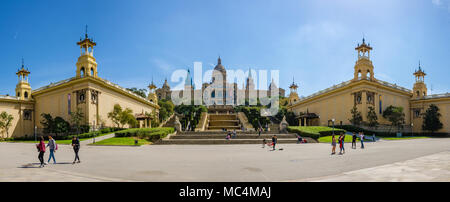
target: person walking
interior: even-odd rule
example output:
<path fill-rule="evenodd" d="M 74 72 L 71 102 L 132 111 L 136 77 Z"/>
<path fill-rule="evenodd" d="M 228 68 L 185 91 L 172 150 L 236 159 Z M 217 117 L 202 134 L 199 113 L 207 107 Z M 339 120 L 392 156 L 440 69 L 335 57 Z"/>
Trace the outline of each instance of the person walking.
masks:
<path fill-rule="evenodd" d="M 373 141 L 376 142 L 376 138 L 374 133 L 373 135 L 372 138 L 373 136 Z"/>
<path fill-rule="evenodd" d="M 40 142 L 36 145 L 37 148 L 39 153 L 38 158 L 40 162 L 40 166 L 41 168 L 44 167 L 45 164 L 44 161 L 45 146 L 44 137 L 41 136 L 40 138 Z"/>
<path fill-rule="evenodd" d="M 331 142 L 332 147 L 332 151 L 331 155 L 334 155 L 335 154 L 336 144 L 336 138 L 334 134 L 332 136 L 332 144 Z"/>
<path fill-rule="evenodd" d="M 364 133 L 361 132 L 360 134 L 361 148 L 362 149 L 364 149 Z"/>
<path fill-rule="evenodd" d="M 266 139 L 264 137 L 263 141 L 262 145 L 263 144 L 262 148 L 265 148 L 266 143 Z"/>
<path fill-rule="evenodd" d="M 357 138 L 356 133 L 352 133 L 352 149 L 356 149 L 356 142 Z"/>
<path fill-rule="evenodd" d="M 72 140 L 72 146 L 75 153 L 75 158 L 73 162 L 73 164 L 75 164 L 78 158 L 78 162 L 76 163 L 80 163 L 80 159 L 78 154 L 80 147 L 80 142 L 78 137 L 74 136 Z"/>
<path fill-rule="evenodd" d="M 56 152 L 57 148 L 57 146 L 55 140 L 51 137 L 53 136 L 48 136 L 49 140 L 47 146 L 48 148 L 49 146 L 50 152 L 48 160 L 48 164 L 53 157 L 53 161 L 55 165 L 56 163 L 56 162 L 54 154 Z"/>
<path fill-rule="evenodd" d="M 236 139 L 237 135 L 235 128 L 232 133 L 233 133 L 233 139 Z"/>
<path fill-rule="evenodd" d="M 345 137 L 342 133 L 339 138 L 340 149 L 340 153 L 338 154 L 345 154 L 344 141 L 344 139 Z"/>
<path fill-rule="evenodd" d="M 262 128 L 260 126 L 258 129 L 258 137 L 262 136 L 261 135 Z"/>
<path fill-rule="evenodd" d="M 273 149 L 274 151 L 277 143 L 277 136 L 275 135 L 273 135 L 272 140 Z"/>

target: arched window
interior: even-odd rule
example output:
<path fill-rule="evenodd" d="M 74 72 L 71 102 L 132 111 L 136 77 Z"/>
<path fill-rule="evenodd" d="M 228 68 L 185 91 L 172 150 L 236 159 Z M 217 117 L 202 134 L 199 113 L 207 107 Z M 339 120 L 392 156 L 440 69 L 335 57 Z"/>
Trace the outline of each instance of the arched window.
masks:
<path fill-rule="evenodd" d="M 94 76 L 94 70 L 95 69 L 91 68 L 91 76 Z"/>
<path fill-rule="evenodd" d="M 83 78 L 85 75 L 85 69 L 83 66 L 80 71 L 80 74 Z"/>
<path fill-rule="evenodd" d="M 418 90 L 416 93 L 418 97 L 420 96 L 420 92 Z"/>
<path fill-rule="evenodd" d="M 358 72 L 358 79 L 360 79 L 362 74 L 361 73 L 360 69 Z"/>
<path fill-rule="evenodd" d="M 367 70 L 366 77 L 369 78 L 370 78 L 371 74 L 370 70 Z"/>
<path fill-rule="evenodd" d="M 17 97 L 20 97 L 20 92 L 18 92 L 17 95 Z"/>
<path fill-rule="evenodd" d="M 25 98 L 28 98 L 28 92 L 25 92 L 24 95 Z"/>
<path fill-rule="evenodd" d="M 215 98 L 215 89 L 211 94 L 211 98 Z"/>

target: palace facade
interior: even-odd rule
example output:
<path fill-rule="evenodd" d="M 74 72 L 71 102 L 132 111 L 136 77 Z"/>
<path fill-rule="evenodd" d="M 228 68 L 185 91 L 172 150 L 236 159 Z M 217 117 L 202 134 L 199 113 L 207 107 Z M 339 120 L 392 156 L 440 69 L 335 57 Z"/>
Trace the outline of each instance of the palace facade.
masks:
<path fill-rule="evenodd" d="M 147 114 L 159 113 L 159 108 L 153 86 L 149 85 L 150 91 L 148 98 L 144 98 L 118 85 L 99 77 L 96 59 L 93 54 L 93 50 L 96 44 L 86 33 L 84 39 L 80 39 L 77 43 L 80 47 L 80 55 L 76 64 L 76 76 L 35 89 L 31 88 L 28 79 L 30 73 L 23 64 L 17 73 L 19 80 L 15 90 L 15 96 L 4 95 L 0 95 L 0 112 L 4 111 L 13 116 L 13 120 L 11 126 L 8 131 L 0 131 L 3 137 L 12 137 L 29 136 L 34 134 L 35 128 L 39 129 L 43 127 L 40 123 L 42 119 L 41 114 L 47 113 L 55 117 L 59 116 L 65 120 L 70 122 L 70 114 L 79 109 L 84 115 L 83 124 L 97 127 L 115 126 L 113 122 L 108 118 L 107 114 L 112 111 L 115 104 L 119 104 L 123 108 L 128 108 L 132 110 L 138 120 L 141 127 L 150 127 L 151 123 L 151 117 Z"/>
<path fill-rule="evenodd" d="M 450 93 L 430 95 L 427 94 L 427 89 L 424 79 L 426 75 L 419 63 L 418 69 L 413 74 L 416 79 L 412 90 L 383 81 L 375 78 L 374 67 L 370 58 L 371 46 L 365 43 L 365 39 L 363 39 L 362 44 L 358 44 L 355 49 L 358 53 L 358 57 L 354 69 L 354 77 L 350 80 L 320 91 L 304 98 L 300 98 L 297 93 L 298 86 L 294 83 L 290 86 L 289 104 L 288 109 L 294 112 L 298 117 L 301 126 L 312 125 L 331 125 L 333 118 L 336 125 L 350 124 L 350 120 L 352 116 L 351 110 L 355 105 L 358 111 L 362 113 L 363 121 L 367 121 L 367 115 L 369 107 L 373 107 L 377 113 L 378 121 L 381 125 L 390 125 L 389 121 L 382 117 L 383 112 L 389 105 L 403 107 L 405 115 L 405 131 L 409 131 L 414 133 L 427 132 L 422 130 L 423 114 L 431 104 L 435 104 L 440 109 L 439 113 L 441 114 L 440 120 L 444 125 L 442 129 L 435 132 L 446 133 L 450 133 Z"/>
<path fill-rule="evenodd" d="M 262 97 L 270 97 L 272 93 L 284 97 L 286 92 L 283 88 L 279 88 L 273 80 L 269 83 L 268 90 L 257 89 L 253 78 L 251 69 L 249 69 L 246 81 L 240 88 L 237 82 L 227 81 L 227 73 L 226 69 L 222 64 L 220 56 L 216 65 L 213 70 L 211 81 L 203 83 L 201 89 L 195 89 L 189 69 L 187 73 L 183 90 L 171 90 L 166 78 L 162 87 L 157 89 L 156 92 L 158 99 L 162 99 L 171 100 L 172 92 L 180 94 L 179 97 L 183 97 L 182 94 L 184 90 L 191 93 L 191 98 L 193 98 L 195 93 L 193 92 L 197 91 L 203 95 L 208 88 L 214 86 L 214 85 L 219 86 L 210 92 L 207 92 L 208 96 L 215 105 L 224 105 L 231 102 L 233 106 L 237 105 L 238 94 L 247 100 L 261 96 Z"/>

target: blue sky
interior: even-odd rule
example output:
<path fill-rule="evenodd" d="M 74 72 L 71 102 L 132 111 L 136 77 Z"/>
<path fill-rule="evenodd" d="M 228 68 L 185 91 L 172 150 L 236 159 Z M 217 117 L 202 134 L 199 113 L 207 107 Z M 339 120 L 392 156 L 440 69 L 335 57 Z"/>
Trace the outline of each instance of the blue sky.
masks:
<path fill-rule="evenodd" d="M 99 76 L 126 87 L 145 88 L 153 78 L 157 85 L 161 86 L 165 77 L 169 78 L 174 70 L 192 68 L 195 61 L 203 62 L 204 68 L 212 68 L 220 54 L 224 67 L 231 69 L 280 69 L 280 86 L 287 89 L 294 75 L 301 95 L 305 96 L 352 78 L 356 54 L 354 49 L 364 36 L 374 49 L 371 55 L 374 66 L 375 77 L 411 89 L 414 81 L 412 73 L 418 66 L 419 59 L 427 75 L 425 80 L 432 94 L 450 92 L 450 0 L 347 0 L 335 1 L 313 0 L 309 1 L 291 0 L 184 0 L 76 1 L 1 1 L 0 6 L 0 41 L 3 46 L 0 52 L 0 94 L 13 94 L 17 79 L 15 73 L 20 66 L 22 56 L 31 73 L 30 82 L 34 89 L 75 75 L 75 64 L 80 51 L 76 43 L 84 33 L 84 28 L 87 23 L 89 35 L 98 43 L 94 53 L 98 63 Z"/>

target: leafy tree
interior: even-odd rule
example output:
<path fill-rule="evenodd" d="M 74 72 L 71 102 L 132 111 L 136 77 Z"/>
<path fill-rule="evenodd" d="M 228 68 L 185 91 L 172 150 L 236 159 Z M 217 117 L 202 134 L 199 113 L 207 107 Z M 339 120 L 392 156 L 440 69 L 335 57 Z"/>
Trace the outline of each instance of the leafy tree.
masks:
<path fill-rule="evenodd" d="M 108 118 L 110 118 L 117 126 L 118 127 L 122 127 L 127 124 L 131 127 L 135 127 L 138 123 L 136 119 L 133 114 L 133 112 L 131 109 L 127 108 L 124 110 L 122 110 L 122 108 L 119 104 L 115 104 L 113 109 L 114 110 L 108 113 Z"/>
<path fill-rule="evenodd" d="M 367 116 L 367 119 L 369 123 L 368 123 L 370 127 L 377 127 L 379 123 L 377 122 L 378 118 L 376 113 L 374 107 L 371 106 L 367 108 L 369 109 Z"/>
<path fill-rule="evenodd" d="M 399 129 L 405 122 L 405 115 L 402 107 L 397 107 L 390 105 L 383 111 L 383 117 L 387 119 L 391 124 L 392 127 L 396 127 Z"/>
<path fill-rule="evenodd" d="M 107 114 L 108 118 L 110 118 L 111 119 L 113 123 L 117 125 L 117 127 L 120 127 L 121 118 L 122 108 L 119 104 L 115 104 L 113 108 L 113 111 L 112 111 Z"/>
<path fill-rule="evenodd" d="M 69 132 L 70 128 L 70 124 L 62 118 L 58 116 L 59 117 L 55 117 L 54 122 L 54 128 L 53 133 L 55 133 L 57 137 L 59 135 L 57 134 L 65 133 Z"/>
<path fill-rule="evenodd" d="M 53 118 L 50 114 L 44 113 L 42 113 L 41 116 L 44 119 L 40 121 L 40 122 L 43 127 L 43 131 L 46 135 L 47 134 L 53 133 L 55 126 L 55 122 Z"/>
<path fill-rule="evenodd" d="M 54 118 L 49 114 L 48 114 L 45 113 L 41 114 L 42 118 L 44 119 L 39 122 L 43 125 L 44 128 L 44 130 L 43 132 L 47 134 L 52 134 L 52 133 L 56 134 L 56 136 L 61 133 L 65 133 L 69 131 L 70 129 L 70 124 L 62 118 L 60 117 L 56 117 Z"/>
<path fill-rule="evenodd" d="M 362 121 L 363 117 L 362 118 L 361 112 L 358 111 L 356 106 L 354 106 L 351 110 L 352 118 L 348 120 L 354 125 L 360 125 Z"/>
<path fill-rule="evenodd" d="M 79 132 L 80 126 L 82 122 L 84 119 L 84 115 L 81 109 L 82 108 L 77 108 L 76 111 L 70 113 L 70 120 L 72 124 L 77 130 L 77 134 L 79 134 Z"/>
<path fill-rule="evenodd" d="M 131 88 L 127 88 L 127 90 L 131 91 L 136 94 L 144 98 L 147 98 L 146 91 L 147 93 L 147 89 L 138 89 L 135 87 Z"/>
<path fill-rule="evenodd" d="M 14 117 L 6 112 L 2 112 L 0 115 L 0 129 L 5 130 L 6 132 L 6 137 L 10 136 L 9 135 L 8 132 L 9 130 L 9 128 L 12 124 L 12 120 L 13 122 Z"/>
<path fill-rule="evenodd" d="M 183 104 L 175 106 L 174 111 L 179 114 L 181 114 L 180 124 L 181 123 L 183 128 L 187 128 L 190 126 L 190 130 L 196 129 L 195 128 L 199 121 L 201 117 L 201 113 L 207 111 L 206 107 L 202 105 L 186 105 Z"/>
<path fill-rule="evenodd" d="M 431 133 L 433 133 L 438 130 L 443 128 L 443 124 L 440 122 L 439 117 L 442 115 L 439 113 L 439 109 L 436 105 L 432 104 L 431 104 L 424 114 L 422 129 L 425 130 L 431 131 Z"/>
<path fill-rule="evenodd" d="M 292 111 L 288 111 L 285 107 L 281 107 L 278 112 L 274 117 L 280 121 L 282 120 L 284 116 L 286 116 L 286 120 L 290 126 L 297 126 L 299 125 L 298 120 L 295 115 Z"/>
<path fill-rule="evenodd" d="M 135 127 L 138 123 L 138 122 L 134 116 L 132 110 L 128 108 L 127 108 L 121 112 L 119 118 L 120 116 L 120 123 L 122 126 L 122 127 L 127 124 L 131 127 Z"/>
<path fill-rule="evenodd" d="M 159 116 L 159 120 L 162 121 L 166 120 L 168 118 L 173 114 L 174 110 L 174 104 L 169 100 L 159 100 L 158 103 L 159 107 L 160 105 Z"/>

